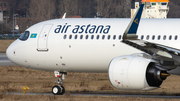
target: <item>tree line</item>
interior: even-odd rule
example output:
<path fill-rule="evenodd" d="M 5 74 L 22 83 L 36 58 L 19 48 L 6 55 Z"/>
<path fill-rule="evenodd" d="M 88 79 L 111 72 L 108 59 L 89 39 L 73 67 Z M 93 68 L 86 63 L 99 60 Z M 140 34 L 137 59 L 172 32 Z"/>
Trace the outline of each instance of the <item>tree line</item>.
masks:
<path fill-rule="evenodd" d="M 136 1 L 141 2 L 141 0 L 5 0 L 8 4 L 9 10 L 5 13 L 10 17 L 9 22 L 9 28 L 12 28 L 12 18 L 13 14 L 18 13 L 20 13 L 21 16 L 18 17 L 22 17 L 26 20 L 20 21 L 17 23 L 20 24 L 21 29 L 23 32 L 26 28 L 35 23 L 46 20 L 58 18 L 62 17 L 65 12 L 67 13 L 67 16 L 73 16 L 78 15 L 83 17 L 84 18 L 93 18 L 97 13 L 104 18 L 130 18 L 130 16 L 131 2 Z M 170 8 L 168 15 L 169 18 L 179 18 L 180 16 L 180 0 L 170 0 L 169 4 Z"/>

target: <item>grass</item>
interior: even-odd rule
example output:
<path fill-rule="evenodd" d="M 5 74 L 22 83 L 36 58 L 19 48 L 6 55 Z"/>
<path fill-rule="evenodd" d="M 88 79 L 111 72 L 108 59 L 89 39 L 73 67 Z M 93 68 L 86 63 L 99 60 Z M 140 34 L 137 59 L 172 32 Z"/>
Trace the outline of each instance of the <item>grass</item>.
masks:
<path fill-rule="evenodd" d="M 6 51 L 6 50 L 11 43 L 15 41 L 13 40 L 0 40 L 0 53 L 5 53 Z"/>
<path fill-rule="evenodd" d="M 53 86 L 57 84 L 54 83 L 54 81 L 58 80 L 54 77 L 54 73 L 45 71 L 33 70 L 18 66 L 7 66 L 5 67 L 0 67 L 0 78 L 1 76 L 0 83 L 0 101 L 4 101 L 17 99 L 18 100 L 22 100 L 26 99 L 27 101 L 30 100 L 40 100 L 38 101 L 44 100 L 48 101 L 49 100 L 57 100 L 74 101 L 82 99 L 82 101 L 87 100 L 85 101 L 96 100 L 103 100 L 107 101 L 111 100 L 114 101 L 118 99 L 123 99 L 121 100 L 129 101 L 123 97 L 107 97 L 91 96 L 87 97 L 81 96 L 73 96 L 69 94 L 72 93 L 95 93 L 118 94 L 127 94 L 138 95 L 136 94 L 145 95 L 150 95 L 148 94 L 155 95 L 180 95 L 180 77 L 178 76 L 172 75 L 165 80 L 160 89 L 149 91 L 123 91 L 115 89 L 109 82 L 107 73 L 69 73 L 64 81 L 64 86 L 66 89 L 66 95 L 55 97 L 57 96 L 33 95 L 27 95 L 23 96 L 19 95 L 8 95 L 3 93 L 8 92 L 23 92 L 23 86 L 31 88 L 26 92 L 46 93 L 50 93 Z M 150 99 L 142 98 L 132 98 L 128 97 L 129 100 L 133 99 L 134 100 L 140 100 L 145 99 L 148 101 L 150 101 Z M 158 101 L 161 101 L 161 99 L 158 99 Z M 162 101 L 167 100 L 166 98 Z M 156 98 L 152 98 L 155 99 L 156 101 Z"/>

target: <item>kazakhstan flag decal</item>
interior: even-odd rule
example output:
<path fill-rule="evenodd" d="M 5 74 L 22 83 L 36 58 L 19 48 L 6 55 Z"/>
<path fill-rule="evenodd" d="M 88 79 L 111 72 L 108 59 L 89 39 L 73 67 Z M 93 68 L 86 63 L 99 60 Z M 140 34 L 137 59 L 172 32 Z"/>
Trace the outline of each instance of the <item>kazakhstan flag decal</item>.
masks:
<path fill-rule="evenodd" d="M 38 33 L 32 33 L 30 37 L 31 38 L 36 38 L 37 34 Z"/>

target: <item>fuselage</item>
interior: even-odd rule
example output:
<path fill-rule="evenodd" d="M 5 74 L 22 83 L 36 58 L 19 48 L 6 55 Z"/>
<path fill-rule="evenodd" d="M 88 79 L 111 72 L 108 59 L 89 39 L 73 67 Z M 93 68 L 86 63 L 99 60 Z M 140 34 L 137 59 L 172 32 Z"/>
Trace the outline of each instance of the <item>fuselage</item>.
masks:
<path fill-rule="evenodd" d="M 9 47 L 6 52 L 9 59 L 15 63 L 22 66 L 29 68 L 40 70 L 53 71 L 58 71 L 81 72 L 107 72 L 110 61 L 114 58 L 118 56 L 125 55 L 129 55 L 135 53 L 142 53 L 142 51 L 127 45 L 121 42 L 124 32 L 130 21 L 130 19 L 97 19 L 87 19 L 89 18 L 81 19 L 76 19 L 60 19 L 45 21 L 34 25 L 26 30 L 29 34 L 28 38 L 25 40 L 18 39 L 12 43 Z M 156 43 L 170 47 L 176 49 L 180 49 L 179 41 L 180 35 L 180 19 L 142 19 L 139 28 L 137 32 L 138 38 L 154 43 Z"/>

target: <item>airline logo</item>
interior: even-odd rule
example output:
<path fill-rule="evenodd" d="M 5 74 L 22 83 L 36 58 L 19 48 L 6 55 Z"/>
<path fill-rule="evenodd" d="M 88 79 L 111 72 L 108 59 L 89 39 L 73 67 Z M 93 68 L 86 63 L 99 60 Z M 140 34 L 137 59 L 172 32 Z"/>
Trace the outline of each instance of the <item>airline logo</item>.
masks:
<path fill-rule="evenodd" d="M 138 18 L 133 21 L 137 24 L 138 24 Z"/>
<path fill-rule="evenodd" d="M 36 38 L 37 34 L 38 33 L 32 33 L 30 37 L 31 38 Z"/>
<path fill-rule="evenodd" d="M 84 25 L 76 25 L 74 26 L 68 25 L 66 22 L 65 25 L 57 25 L 57 28 L 53 31 L 56 33 L 65 33 L 69 30 L 70 26 L 72 28 L 71 32 L 75 34 L 77 33 L 81 34 L 82 33 L 87 33 L 85 34 L 89 33 L 91 34 L 95 33 L 99 33 L 108 34 L 111 27 L 110 25 L 104 25 L 106 26 L 102 25 L 90 25 L 92 24 Z"/>

